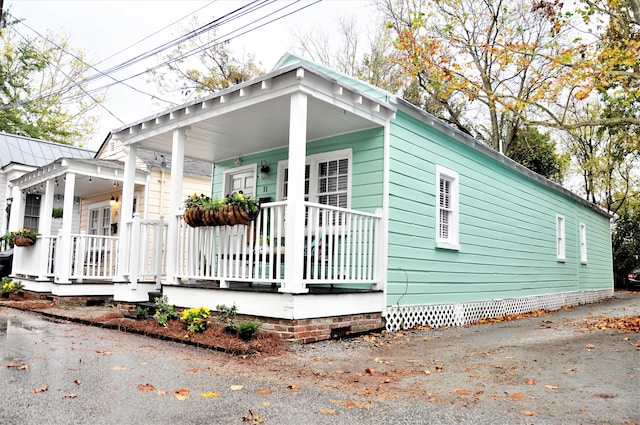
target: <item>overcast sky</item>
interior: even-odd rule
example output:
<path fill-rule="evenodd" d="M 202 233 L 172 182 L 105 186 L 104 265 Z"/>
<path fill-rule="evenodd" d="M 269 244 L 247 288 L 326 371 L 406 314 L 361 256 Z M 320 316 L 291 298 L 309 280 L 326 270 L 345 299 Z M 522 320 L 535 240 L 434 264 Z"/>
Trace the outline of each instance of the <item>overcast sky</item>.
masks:
<path fill-rule="evenodd" d="M 72 46 L 84 50 L 88 61 L 102 70 L 125 61 L 176 38 L 189 20 L 194 16 L 203 24 L 250 3 L 250 0 L 200 0 L 196 1 L 106 0 L 65 1 L 57 0 L 4 0 L 4 7 L 13 15 L 24 20 L 24 24 L 43 35 L 49 30 L 66 34 Z M 280 0 L 248 14 L 243 18 L 226 23 L 218 29 L 218 36 L 233 37 L 228 47 L 240 54 L 253 54 L 264 69 L 270 70 L 282 55 L 292 49 L 294 35 L 317 29 L 325 32 L 335 28 L 339 18 L 354 16 L 361 22 L 373 19 L 375 9 L 370 0 L 343 1 L 339 0 L 323 0 L 317 3 L 313 0 L 290 1 Z M 111 130 L 140 119 L 164 109 L 169 106 L 120 85 L 109 89 L 105 106 L 115 117 L 103 110 L 100 114 L 101 121 L 98 133 L 86 144 L 91 148 L 97 148 Z M 147 85 L 145 76 L 127 82 L 138 87 L 143 87 L 146 92 L 154 93 L 154 85 Z M 32 37 L 37 35 L 24 26 L 17 26 L 19 30 Z M 151 59 L 138 66 L 150 67 L 159 61 Z M 291 12 L 295 13 L 270 23 L 268 21 Z M 129 68 L 121 77 L 134 74 Z M 261 22 L 255 20 L 267 16 Z M 179 20 L 191 14 L 187 19 Z"/>

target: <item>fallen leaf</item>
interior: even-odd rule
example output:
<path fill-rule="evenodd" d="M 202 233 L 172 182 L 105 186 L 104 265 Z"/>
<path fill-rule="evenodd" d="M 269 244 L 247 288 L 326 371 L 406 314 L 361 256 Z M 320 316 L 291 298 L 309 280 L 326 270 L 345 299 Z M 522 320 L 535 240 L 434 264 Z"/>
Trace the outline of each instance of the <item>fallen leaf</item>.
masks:
<path fill-rule="evenodd" d="M 160 395 L 166 395 L 167 393 L 166 391 L 162 390 L 158 390 L 157 394 Z"/>
<path fill-rule="evenodd" d="M 596 347 L 592 344 L 586 344 L 585 347 L 588 350 L 594 349 Z"/>
<path fill-rule="evenodd" d="M 555 385 L 545 385 L 544 387 L 548 389 L 553 390 L 558 389 L 559 387 Z"/>
<path fill-rule="evenodd" d="M 442 372 L 444 368 L 444 365 L 436 365 L 436 371 L 438 372 Z"/>
<path fill-rule="evenodd" d="M 389 378 L 384 378 L 380 380 L 380 383 L 390 383 L 391 381 L 391 379 Z"/>
<path fill-rule="evenodd" d="M 369 374 L 373 374 L 375 373 L 375 369 L 371 368 L 365 368 L 365 372 Z"/>
<path fill-rule="evenodd" d="M 272 394 L 272 391 L 268 389 L 259 389 L 255 393 L 265 395 Z"/>
<path fill-rule="evenodd" d="M 122 370 L 126 370 L 129 369 L 123 366 L 114 366 L 113 365 L 112 370 L 120 371 Z"/>
<path fill-rule="evenodd" d="M 243 421 L 247 421 L 251 422 L 252 425 L 256 425 L 264 423 L 264 421 L 261 417 L 259 413 L 254 413 L 253 411 L 249 410 L 249 414 L 247 416 L 243 417 Z"/>
<path fill-rule="evenodd" d="M 265 401 L 264 400 L 261 404 L 262 406 L 267 407 L 271 406 L 271 402 Z"/>
<path fill-rule="evenodd" d="M 230 385 L 230 390 L 233 391 L 239 391 L 243 389 L 243 385 L 232 385 L 231 387 Z"/>
<path fill-rule="evenodd" d="M 525 380 L 525 384 L 530 385 L 534 385 L 536 384 L 536 380 L 531 378 Z"/>
<path fill-rule="evenodd" d="M 183 401 L 188 399 L 188 395 L 186 395 L 176 394 L 175 397 L 177 400 Z"/>
<path fill-rule="evenodd" d="M 180 395 L 187 395 L 187 397 L 190 393 L 190 390 L 186 388 L 180 388 L 182 389 L 174 390 L 173 389 L 173 393 Z"/>
<path fill-rule="evenodd" d="M 289 384 L 285 387 L 289 390 L 296 391 L 300 389 L 301 387 L 297 385 L 293 384 Z"/>
<path fill-rule="evenodd" d="M 535 416 L 538 414 L 534 411 L 527 410 L 520 412 L 526 416 Z"/>
<path fill-rule="evenodd" d="M 113 352 L 109 350 L 96 350 L 95 352 L 99 354 L 108 355 L 109 355 L 113 354 Z"/>
<path fill-rule="evenodd" d="M 594 394 L 594 398 L 595 397 L 606 399 L 610 399 L 615 398 L 615 396 L 607 394 Z"/>
<path fill-rule="evenodd" d="M 32 393 L 39 393 L 48 391 L 49 387 L 47 383 L 46 385 L 40 388 L 36 388 L 32 390 Z"/>
<path fill-rule="evenodd" d="M 146 384 L 139 384 L 137 388 L 138 388 L 138 391 L 145 392 L 154 391 L 155 389 L 155 388 L 152 384 L 148 384 L 148 383 Z"/>
<path fill-rule="evenodd" d="M 219 394 L 214 392 L 213 392 L 209 391 L 211 392 L 201 393 L 198 395 L 205 398 L 212 398 L 219 397 Z"/>
<path fill-rule="evenodd" d="M 76 379 L 72 382 L 76 384 L 76 385 L 80 385 L 81 383 L 82 382 L 78 379 Z"/>
<path fill-rule="evenodd" d="M 191 369 L 187 370 L 188 373 L 196 373 L 200 370 L 196 368 Z"/>
<path fill-rule="evenodd" d="M 63 395 L 63 399 L 71 399 L 79 397 L 75 394 L 71 393 L 68 393 Z"/>
<path fill-rule="evenodd" d="M 24 364 L 14 363 L 4 365 L 8 368 L 16 368 L 20 370 L 26 370 L 28 369 L 28 365 Z"/>
<path fill-rule="evenodd" d="M 460 395 L 467 395 L 470 393 L 465 389 L 455 389 L 455 392 Z"/>
<path fill-rule="evenodd" d="M 320 412 L 325 415 L 333 415 L 337 414 L 336 410 L 332 409 L 322 409 Z"/>
<path fill-rule="evenodd" d="M 524 394 L 517 392 L 519 393 L 510 393 L 509 396 L 511 399 L 516 400 L 520 400 L 524 398 L 525 398 Z"/>

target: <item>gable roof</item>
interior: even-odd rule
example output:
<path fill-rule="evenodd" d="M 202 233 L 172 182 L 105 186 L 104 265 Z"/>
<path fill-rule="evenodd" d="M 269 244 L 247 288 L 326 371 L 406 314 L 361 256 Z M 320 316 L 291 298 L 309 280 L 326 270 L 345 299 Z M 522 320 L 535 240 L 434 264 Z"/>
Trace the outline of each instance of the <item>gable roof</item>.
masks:
<path fill-rule="evenodd" d="M 0 133 L 0 167 L 4 167 L 8 164 L 13 163 L 37 167 L 44 166 L 62 157 L 73 158 L 92 158 L 96 152 L 72 146 L 15 135 Z"/>

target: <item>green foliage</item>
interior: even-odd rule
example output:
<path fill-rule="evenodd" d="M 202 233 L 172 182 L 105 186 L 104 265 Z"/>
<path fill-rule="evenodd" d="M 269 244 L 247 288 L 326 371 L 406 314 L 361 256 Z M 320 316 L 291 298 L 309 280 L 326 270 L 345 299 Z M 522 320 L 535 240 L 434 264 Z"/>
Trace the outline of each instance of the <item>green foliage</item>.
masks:
<path fill-rule="evenodd" d="M 261 326 L 263 322 L 256 320 L 245 320 L 234 323 L 231 327 L 238 337 L 245 341 L 250 340 L 257 333 Z"/>
<path fill-rule="evenodd" d="M 555 143 L 551 141 L 549 135 L 540 133 L 535 127 L 526 127 L 518 130 L 515 138 L 509 145 L 505 153 L 507 156 L 531 170 L 549 179 L 558 183 L 562 182 L 564 177 L 564 173 L 569 163 L 569 159 L 568 155 L 560 155 L 557 153 Z"/>
<path fill-rule="evenodd" d="M 179 314 L 175 309 L 175 305 L 169 305 L 167 296 L 165 294 L 164 296 L 155 298 L 155 307 L 156 311 L 154 317 L 158 324 L 164 327 L 167 327 L 169 321 L 177 318 Z"/>
<path fill-rule="evenodd" d="M 633 211 L 627 211 L 614 220 L 612 239 L 613 259 L 614 273 L 619 278 L 636 266 L 640 266 L 640 209 Z"/>
<path fill-rule="evenodd" d="M 0 29 L 0 132 L 69 144 L 81 143 L 91 131 L 96 118 L 91 115 L 91 110 L 101 102 L 103 96 L 98 93 L 88 95 L 85 88 L 78 82 L 83 80 L 87 66 L 83 59 L 83 52 L 72 48 L 65 38 L 48 34 L 43 38 L 26 39 L 24 34 L 18 34 L 16 22 L 10 22 L 6 28 Z"/>
<path fill-rule="evenodd" d="M 20 292 L 24 289 L 24 285 L 19 281 L 14 281 L 8 277 L 3 277 L 0 283 L 0 293 L 4 295 L 8 295 L 12 293 Z"/>
<path fill-rule="evenodd" d="M 63 208 L 61 207 L 54 207 L 52 210 L 52 217 L 55 218 L 62 218 L 63 216 Z"/>
<path fill-rule="evenodd" d="M 206 330 L 209 322 L 207 320 L 210 315 L 210 310 L 205 307 L 199 307 L 183 310 L 182 314 L 180 319 L 187 324 L 187 330 L 192 333 L 202 332 Z"/>
<path fill-rule="evenodd" d="M 138 319 L 144 319 L 148 318 L 149 314 L 149 309 L 141 306 L 136 306 L 134 312 L 135 317 Z"/>
<path fill-rule="evenodd" d="M 218 314 L 216 318 L 216 322 L 224 326 L 232 326 L 235 321 L 235 319 L 237 312 L 237 306 L 234 304 L 231 308 L 223 304 L 216 305 L 216 310 L 218 310 Z"/>

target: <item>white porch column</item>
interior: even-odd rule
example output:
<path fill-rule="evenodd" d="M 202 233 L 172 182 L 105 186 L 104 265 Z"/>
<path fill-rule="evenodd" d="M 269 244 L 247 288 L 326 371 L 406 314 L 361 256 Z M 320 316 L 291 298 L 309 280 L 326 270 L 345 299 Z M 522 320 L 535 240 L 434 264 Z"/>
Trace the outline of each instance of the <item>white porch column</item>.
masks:
<path fill-rule="evenodd" d="M 183 201 L 182 196 L 184 161 L 184 147 L 186 140 L 187 127 L 174 129 L 173 138 L 171 164 L 170 189 L 170 200 L 168 222 L 166 246 L 166 282 L 172 284 L 177 283 L 177 274 L 178 246 L 177 242 L 178 236 L 178 222 L 176 218 Z"/>
<path fill-rule="evenodd" d="M 55 268 L 55 277 L 56 283 L 70 283 L 69 276 L 71 272 L 71 263 L 72 245 L 71 234 L 73 214 L 73 210 L 75 199 L 75 187 L 76 173 L 66 173 L 65 184 L 63 210 L 67 212 L 62 219 L 62 228 L 59 236 L 62 238 L 57 240 L 56 249 L 60 250 L 56 256 L 56 260 L 60 259 L 60 261 L 56 261 Z M 51 215 L 51 209 L 48 214 Z"/>
<path fill-rule="evenodd" d="M 288 192 L 285 227 L 286 240 L 285 247 L 285 257 L 284 284 L 279 288 L 279 292 L 296 293 L 304 293 L 309 291 L 302 282 L 304 263 L 303 259 L 304 245 L 305 210 L 304 201 L 305 166 L 307 122 L 307 96 L 299 91 L 291 95 L 290 106 L 288 176 Z"/>
<path fill-rule="evenodd" d="M 127 156 L 125 159 L 123 182 L 121 197 L 121 203 L 118 228 L 119 230 L 119 252 L 117 266 L 117 275 L 116 280 L 121 282 L 125 281 L 125 275 L 129 275 L 130 271 L 125 268 L 128 263 L 131 255 L 130 248 L 130 226 L 127 224 L 133 221 L 132 215 L 135 185 L 136 164 L 137 154 L 137 145 L 129 145 L 127 148 Z"/>
<path fill-rule="evenodd" d="M 22 191 L 20 186 L 14 184 L 12 188 L 12 201 L 10 218 L 9 223 L 9 231 L 13 231 L 18 230 L 23 227 L 24 219 L 24 213 L 25 209 L 26 195 L 23 195 Z"/>
<path fill-rule="evenodd" d="M 40 243 L 36 247 L 38 250 L 38 256 L 41 260 L 38 266 L 38 280 L 47 280 L 47 271 L 49 247 L 51 240 L 52 214 L 54 193 L 55 187 L 53 181 L 49 179 L 45 183 L 45 191 L 41 202 L 39 216 L 39 226 L 38 231 L 42 236 Z M 66 233 L 70 233 L 70 229 L 68 229 Z"/>

